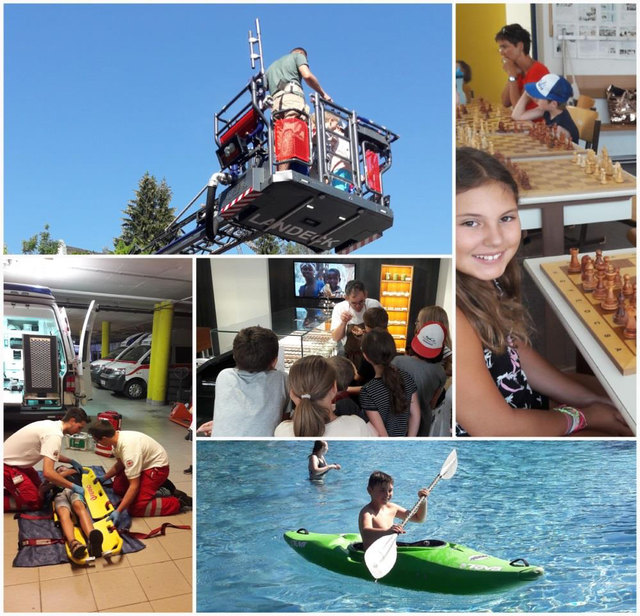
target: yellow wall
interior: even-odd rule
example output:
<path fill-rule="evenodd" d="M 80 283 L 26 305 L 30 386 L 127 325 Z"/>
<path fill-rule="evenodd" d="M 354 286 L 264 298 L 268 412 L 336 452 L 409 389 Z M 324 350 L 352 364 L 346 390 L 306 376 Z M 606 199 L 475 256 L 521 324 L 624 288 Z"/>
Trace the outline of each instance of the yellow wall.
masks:
<path fill-rule="evenodd" d="M 500 56 L 497 50 L 498 45 L 494 40 L 495 34 L 507 23 L 505 4 L 464 4 L 458 3 L 456 7 L 456 58 L 464 61 L 471 67 L 472 75 L 470 86 L 476 98 L 482 97 L 493 103 L 499 103 L 502 91 L 506 82 L 506 73 L 502 70 Z"/>

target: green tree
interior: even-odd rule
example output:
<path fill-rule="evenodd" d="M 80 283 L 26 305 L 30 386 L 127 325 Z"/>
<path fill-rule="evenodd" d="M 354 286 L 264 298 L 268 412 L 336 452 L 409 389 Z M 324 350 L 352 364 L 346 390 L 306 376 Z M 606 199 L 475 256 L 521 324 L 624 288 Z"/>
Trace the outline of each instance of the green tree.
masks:
<path fill-rule="evenodd" d="M 275 236 L 269 234 L 265 234 L 252 241 L 247 243 L 247 244 L 256 254 L 271 255 L 281 254 L 281 246 L 282 242 Z"/>
<path fill-rule="evenodd" d="M 51 239 L 51 236 L 49 230 L 49 224 L 44 224 L 44 230 L 28 239 L 22 241 L 22 254 L 57 254 L 58 251 L 59 241 Z"/>
<path fill-rule="evenodd" d="M 270 234 L 266 234 L 252 241 L 247 243 L 250 249 L 257 254 L 264 254 L 268 255 L 285 254 L 293 255 L 298 254 L 309 254 L 313 252 L 301 244 L 284 240 Z"/>
<path fill-rule="evenodd" d="M 138 188 L 135 192 L 135 198 L 130 200 L 125 210 L 121 230 L 121 235 L 113 240 L 117 252 L 128 252 L 127 248 L 143 249 L 165 229 L 175 217 L 174 209 L 169 206 L 172 196 L 172 191 L 164 179 L 159 184 L 155 177 L 146 172 L 139 182 Z"/>

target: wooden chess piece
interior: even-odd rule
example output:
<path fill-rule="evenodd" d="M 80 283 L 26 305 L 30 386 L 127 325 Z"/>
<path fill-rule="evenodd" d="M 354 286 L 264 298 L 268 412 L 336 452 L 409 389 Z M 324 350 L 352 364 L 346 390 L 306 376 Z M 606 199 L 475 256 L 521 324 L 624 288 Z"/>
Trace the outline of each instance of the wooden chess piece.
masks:
<path fill-rule="evenodd" d="M 606 287 L 606 296 L 603 300 L 601 304 L 601 309 L 608 311 L 615 311 L 618 307 L 618 302 L 615 295 L 614 290 L 614 286 L 612 278 L 611 280 L 607 280 Z"/>
<path fill-rule="evenodd" d="M 601 270 L 596 270 L 597 284 L 595 289 L 593 292 L 593 297 L 596 299 L 601 300 L 605 298 L 607 294 L 607 290 L 605 286 L 605 273 Z"/>
<path fill-rule="evenodd" d="M 626 311 L 625 300 L 624 295 L 620 292 L 618 295 L 617 302 L 618 304 L 617 311 L 613 317 L 613 320 L 615 324 L 624 326 L 626 324 L 628 316 Z"/>
<path fill-rule="evenodd" d="M 611 176 L 611 178 L 614 174 L 614 171 L 613 164 L 610 158 L 606 162 L 606 170 L 607 176 Z"/>
<path fill-rule="evenodd" d="M 620 267 L 615 267 L 615 276 L 614 281 L 617 288 L 621 289 L 622 285 L 622 278 L 620 272 Z"/>
<path fill-rule="evenodd" d="M 586 268 L 588 263 L 591 263 L 592 269 L 593 267 L 593 262 L 591 258 L 588 254 L 584 254 L 581 260 L 581 271 L 582 273 L 581 280 L 584 281 L 586 277 Z"/>
<path fill-rule="evenodd" d="M 616 162 L 614 166 L 614 181 L 617 183 L 623 183 L 624 181 L 622 168 L 619 162 Z"/>
<path fill-rule="evenodd" d="M 623 277 L 624 282 L 622 288 L 622 292 L 625 296 L 629 296 L 633 295 L 633 288 L 632 284 L 630 280 L 630 275 L 626 273 Z"/>
<path fill-rule="evenodd" d="M 607 183 L 607 179 L 606 172 L 605 168 L 601 168 L 600 171 L 600 183 L 604 185 L 608 184 Z"/>
<path fill-rule="evenodd" d="M 568 272 L 571 274 L 581 273 L 581 265 L 578 259 L 578 248 L 574 247 L 571 247 L 570 250 L 571 259 L 568 268 Z"/>
<path fill-rule="evenodd" d="M 584 292 L 592 292 L 596 287 L 595 273 L 595 269 L 592 261 L 590 260 L 586 263 L 583 278 L 583 288 Z"/>
<path fill-rule="evenodd" d="M 602 252 L 602 249 L 596 249 L 595 256 L 594 266 L 596 270 L 604 270 L 605 268 L 605 264 Z"/>
<path fill-rule="evenodd" d="M 624 328 L 623 333 L 624 338 L 629 339 L 636 339 L 636 314 L 633 310 L 629 310 L 626 324 Z"/>
<path fill-rule="evenodd" d="M 607 268 L 605 271 L 606 281 L 606 285 L 611 284 L 614 289 L 616 288 L 615 283 L 615 271 L 612 264 L 607 261 Z M 608 256 L 604 258 L 608 260 Z"/>

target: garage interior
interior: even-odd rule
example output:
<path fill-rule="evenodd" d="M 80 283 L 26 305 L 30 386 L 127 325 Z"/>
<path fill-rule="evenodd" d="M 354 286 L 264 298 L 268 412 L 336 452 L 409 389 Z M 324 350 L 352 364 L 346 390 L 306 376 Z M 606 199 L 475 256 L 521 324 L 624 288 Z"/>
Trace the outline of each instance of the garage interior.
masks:
<path fill-rule="evenodd" d="M 4 513 L 4 611 L 9 612 L 39 611 L 44 612 L 156 611 L 179 612 L 192 611 L 192 530 L 168 528 L 165 535 L 144 540 L 145 549 L 134 553 L 96 560 L 93 567 L 79 567 L 68 563 L 38 567 L 12 567 L 18 541 L 18 525 L 13 513 Z M 48 257 L 11 256 L 3 258 L 4 282 L 46 286 L 51 289 L 59 306 L 65 308 L 76 344 L 90 300 L 95 300 L 100 305 L 93 327 L 92 344 L 101 344 L 103 322 L 107 322 L 112 347 L 134 333 L 152 331 L 154 305 L 168 301 L 173 305 L 173 332 L 181 331 L 181 344 L 191 347 L 192 279 L 192 260 L 179 257 L 165 258 L 82 256 Z M 123 416 L 121 429 L 144 432 L 162 444 L 170 457 L 170 479 L 178 489 L 192 496 L 192 444 L 187 427 L 169 419 L 173 405 L 169 391 L 165 404 L 149 404 L 146 399 L 134 400 L 108 390 L 93 387 L 84 408 L 92 419 L 102 411 L 115 410 Z M 188 511 L 173 516 L 133 518 L 132 531 L 147 533 L 165 523 L 192 526 L 192 513 Z M 63 449 L 62 453 L 88 466 L 101 465 L 108 470 L 115 460 L 100 456 L 89 450 Z M 21 425 L 5 422 L 4 440 Z M 190 391 L 180 391 L 180 396 L 190 398 Z"/>

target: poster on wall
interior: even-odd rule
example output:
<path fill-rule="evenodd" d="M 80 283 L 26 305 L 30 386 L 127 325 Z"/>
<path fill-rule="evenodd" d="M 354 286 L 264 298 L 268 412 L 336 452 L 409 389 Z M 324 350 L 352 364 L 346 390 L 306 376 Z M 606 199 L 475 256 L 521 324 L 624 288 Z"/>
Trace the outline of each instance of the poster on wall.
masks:
<path fill-rule="evenodd" d="M 582 59 L 618 59 L 623 60 L 636 59 L 636 2 L 616 4 L 582 4 L 572 3 L 551 5 L 552 17 L 551 21 L 554 44 L 554 56 Z"/>

